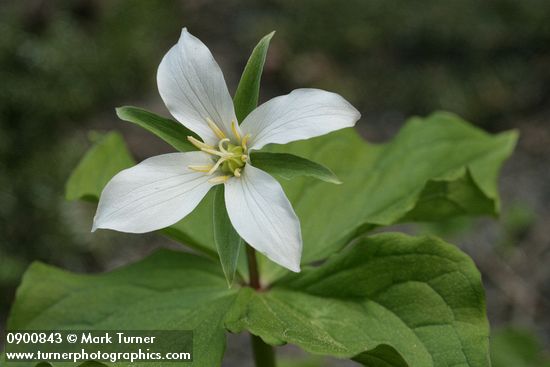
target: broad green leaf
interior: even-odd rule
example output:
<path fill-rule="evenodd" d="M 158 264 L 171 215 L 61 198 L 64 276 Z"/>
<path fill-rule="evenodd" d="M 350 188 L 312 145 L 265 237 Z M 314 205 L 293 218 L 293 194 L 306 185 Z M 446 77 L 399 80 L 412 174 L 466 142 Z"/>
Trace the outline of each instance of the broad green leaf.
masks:
<path fill-rule="evenodd" d="M 196 137 L 195 133 L 185 127 L 180 123 L 171 119 L 159 116 L 149 111 L 140 108 L 128 106 L 116 108 L 116 113 L 120 119 L 136 124 L 154 134 L 169 144 L 176 149 L 183 152 L 197 150 L 188 140 L 187 137 L 192 136 Z"/>
<path fill-rule="evenodd" d="M 407 221 L 428 221 L 445 219 L 461 215 L 496 215 L 499 210 L 499 200 L 497 187 L 498 171 L 513 150 L 517 137 L 516 132 L 506 132 L 492 136 L 476 128 L 451 113 L 437 112 L 426 118 L 413 118 L 408 121 L 395 138 L 385 144 L 376 145 L 365 143 L 352 128 L 307 141 L 296 142 L 285 146 L 273 146 L 272 151 L 285 152 L 302 156 L 331 168 L 344 184 L 330 185 L 301 178 L 281 182 L 301 221 L 304 244 L 302 263 L 306 264 L 325 258 L 336 251 L 358 235 L 378 226 L 384 226 Z M 276 266 L 264 260 L 263 268 L 267 277 L 277 278 Z M 280 267 L 279 274 L 286 272 Z"/>
<path fill-rule="evenodd" d="M 99 139 L 82 159 L 72 173 L 66 184 L 66 188 L 65 195 L 67 200 L 72 200 L 81 199 L 89 201 L 96 201 L 104 187 L 115 174 L 124 169 L 131 167 L 135 163 L 128 150 L 121 135 L 116 132 L 110 132 Z"/>
<path fill-rule="evenodd" d="M 311 353 L 347 358 L 355 357 L 367 366 L 423 366 L 453 366 L 486 367 L 490 365 L 488 343 L 489 328 L 485 313 L 484 295 L 480 275 L 470 258 L 455 247 L 435 238 L 425 237 L 411 237 L 399 234 L 382 234 L 359 240 L 355 245 L 335 256 L 319 267 L 306 269 L 301 274 L 291 274 L 275 283 L 268 291 L 257 293 L 243 287 L 226 320 L 226 325 L 233 333 L 247 330 L 273 344 L 292 343 Z"/>
<path fill-rule="evenodd" d="M 439 240 L 427 237 L 415 238 L 397 234 L 383 234 L 365 238 L 317 268 L 307 268 L 302 273 L 286 276 L 264 292 L 255 292 L 249 287 L 229 289 L 217 263 L 191 254 L 162 250 L 142 261 L 109 273 L 97 275 L 77 275 L 38 263 L 33 264 L 24 276 L 6 328 L 14 330 L 98 329 L 194 330 L 194 366 L 220 366 L 224 346 L 224 326 L 235 333 L 248 330 L 272 344 L 293 343 L 310 353 L 345 358 L 354 358 L 368 366 L 488 366 L 488 325 L 485 317 L 483 292 L 479 274 L 470 259 L 456 248 Z M 130 367 L 129 363 L 105 364 L 109 366 Z M 160 364 L 148 363 L 152 367 Z"/>
<path fill-rule="evenodd" d="M 365 366 L 374 367 L 407 367 L 407 363 L 396 350 L 389 346 L 384 344 L 382 344 L 371 350 L 362 353 L 358 355 L 353 358 L 355 361 L 360 363 Z"/>
<path fill-rule="evenodd" d="M 550 367 L 550 356 L 544 353 L 543 348 L 536 336 L 531 331 L 517 328 L 506 328 L 493 333 L 491 337 L 491 358 L 493 367 Z"/>
<path fill-rule="evenodd" d="M 295 155 L 284 153 L 256 152 L 251 153 L 251 161 L 254 166 L 263 170 L 275 176 L 288 180 L 302 176 L 308 176 L 328 182 L 336 184 L 342 184 L 333 172 L 325 166 L 301 157 Z"/>
<path fill-rule="evenodd" d="M 214 193 L 213 214 L 214 240 L 218 253 L 224 274 L 230 288 L 233 282 L 238 264 L 239 253 L 244 244 L 242 240 L 233 227 L 231 223 L 225 206 L 224 191 L 223 185 L 218 185 L 215 189 Z"/>
<path fill-rule="evenodd" d="M 473 178 L 468 168 L 465 171 L 459 170 L 453 175 L 428 181 L 418 197 L 415 207 L 404 216 L 400 221 L 432 221 L 436 222 L 459 215 L 476 215 L 491 214 L 496 215 L 495 201 L 484 193 L 476 183 Z"/>
<path fill-rule="evenodd" d="M 29 329 L 38 330 L 73 329 L 92 330 L 194 330 L 193 362 L 185 365 L 211 367 L 220 365 L 225 345 L 224 316 L 234 301 L 238 291 L 228 289 L 226 281 L 217 263 L 194 255 L 165 250 L 160 250 L 145 260 L 109 273 L 97 275 L 77 275 L 39 263 L 33 264 L 24 276 L 6 328 L 14 330 Z M 144 364 L 103 362 L 109 366 L 139 366 L 154 367 L 166 364 L 150 362 Z M 75 366 L 80 363 L 63 363 L 62 366 Z M 51 363 L 56 367 L 60 363 Z"/>
<path fill-rule="evenodd" d="M 242 122 L 249 113 L 256 108 L 258 102 L 261 77 L 270 41 L 275 32 L 271 32 L 271 33 L 263 37 L 254 49 L 246 65 L 237 88 L 233 101 L 237 118 L 239 122 Z"/>

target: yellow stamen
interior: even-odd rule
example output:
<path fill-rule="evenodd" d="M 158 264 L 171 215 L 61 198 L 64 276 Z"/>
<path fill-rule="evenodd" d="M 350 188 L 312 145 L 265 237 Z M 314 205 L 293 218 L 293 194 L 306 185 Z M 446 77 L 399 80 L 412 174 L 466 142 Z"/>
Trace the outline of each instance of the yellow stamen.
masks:
<path fill-rule="evenodd" d="M 237 126 L 234 120 L 233 122 L 232 120 L 231 124 L 231 128 L 234 135 L 237 139 L 240 143 L 242 139 L 242 138 L 238 130 L 237 131 Z"/>
<path fill-rule="evenodd" d="M 235 177 L 241 177 L 241 170 L 242 169 L 238 168 L 236 169 L 235 169 L 233 173 Z"/>
<path fill-rule="evenodd" d="M 224 183 L 231 177 L 229 176 L 218 176 L 208 180 L 208 182 L 215 184 L 219 184 Z"/>
<path fill-rule="evenodd" d="M 247 149 L 247 143 L 250 137 L 250 134 L 247 134 L 242 138 L 241 145 L 244 151 L 248 150 Z"/>
<path fill-rule="evenodd" d="M 195 138 L 191 136 L 188 136 L 187 138 L 189 142 L 190 142 L 196 147 L 199 149 L 215 149 L 214 147 L 204 143 Z"/>
<path fill-rule="evenodd" d="M 210 118 L 206 118 L 206 120 L 208 124 L 211 129 L 219 139 L 225 139 L 226 137 L 226 136 L 223 132 Z"/>
<path fill-rule="evenodd" d="M 213 165 L 189 165 L 188 168 L 195 171 L 199 172 L 203 172 L 207 173 L 208 172 L 212 169 Z"/>
<path fill-rule="evenodd" d="M 214 149 L 203 149 L 205 148 L 201 149 L 203 151 L 210 154 L 215 155 L 222 157 L 226 156 L 227 155 L 223 153 Z"/>
<path fill-rule="evenodd" d="M 246 162 L 248 160 L 248 156 L 244 154 L 242 155 L 241 156 L 241 161 Z"/>

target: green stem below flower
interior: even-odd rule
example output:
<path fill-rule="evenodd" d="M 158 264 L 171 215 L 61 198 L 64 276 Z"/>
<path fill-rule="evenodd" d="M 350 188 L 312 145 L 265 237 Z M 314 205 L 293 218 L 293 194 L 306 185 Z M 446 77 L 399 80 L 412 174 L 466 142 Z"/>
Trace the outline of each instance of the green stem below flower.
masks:
<path fill-rule="evenodd" d="M 258 336 L 251 334 L 251 341 L 255 364 L 258 367 L 276 367 L 275 358 L 275 352 L 273 346 L 266 343 Z M 246 244 L 246 248 L 249 272 L 249 286 L 256 290 L 260 290 L 261 286 L 258 269 L 256 254 L 255 250 L 250 245 Z"/>
<path fill-rule="evenodd" d="M 259 276 L 257 261 L 255 251 L 250 245 L 246 244 L 247 258 L 248 262 L 249 274 L 250 281 L 249 282 L 249 286 L 258 291 L 261 287 Z"/>
<path fill-rule="evenodd" d="M 255 365 L 257 367 L 276 367 L 275 358 L 275 354 L 273 346 L 267 344 L 259 337 L 255 335 L 251 334 L 251 340 L 254 357 Z"/>

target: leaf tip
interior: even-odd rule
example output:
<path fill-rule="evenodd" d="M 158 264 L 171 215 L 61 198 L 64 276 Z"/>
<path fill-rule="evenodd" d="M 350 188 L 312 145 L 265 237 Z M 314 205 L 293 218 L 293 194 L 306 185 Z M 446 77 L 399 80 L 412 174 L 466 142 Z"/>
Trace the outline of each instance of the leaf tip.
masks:
<path fill-rule="evenodd" d="M 226 278 L 228 289 L 232 289 L 233 285 L 233 280 L 231 277 L 231 279 L 227 277 L 227 276 L 226 274 Z"/>
<path fill-rule="evenodd" d="M 328 181 L 329 182 L 334 184 L 339 185 L 343 184 L 343 180 L 342 182 L 337 176 L 333 174 Z"/>
<path fill-rule="evenodd" d="M 122 119 L 127 107 L 125 106 L 119 106 L 121 107 L 116 107 L 115 110 L 117 116 Z"/>

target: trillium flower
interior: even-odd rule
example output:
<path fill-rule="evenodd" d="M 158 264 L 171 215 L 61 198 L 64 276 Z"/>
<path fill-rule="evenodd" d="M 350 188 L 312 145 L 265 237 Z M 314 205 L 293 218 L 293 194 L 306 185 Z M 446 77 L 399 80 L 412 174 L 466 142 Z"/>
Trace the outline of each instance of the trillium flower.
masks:
<path fill-rule="evenodd" d="M 359 112 L 340 95 L 317 89 L 297 89 L 286 95 L 274 98 L 256 108 L 239 124 L 221 69 L 206 46 L 184 28 L 178 43 L 170 49 L 161 62 L 157 74 L 158 90 L 168 109 L 174 118 L 201 138 L 188 137 L 198 151 L 166 154 L 147 159 L 134 167 L 120 172 L 108 183 L 101 194 L 93 229 L 105 228 L 134 233 L 143 233 L 168 227 L 185 217 L 194 209 L 213 186 L 223 184 L 226 206 L 229 218 L 237 233 L 251 246 L 275 262 L 295 272 L 299 272 L 302 247 L 300 223 L 280 184 L 270 175 L 254 166 L 250 158 L 251 151 L 260 149 L 270 143 L 284 144 L 293 141 L 311 138 L 354 125 L 360 116 Z"/>

